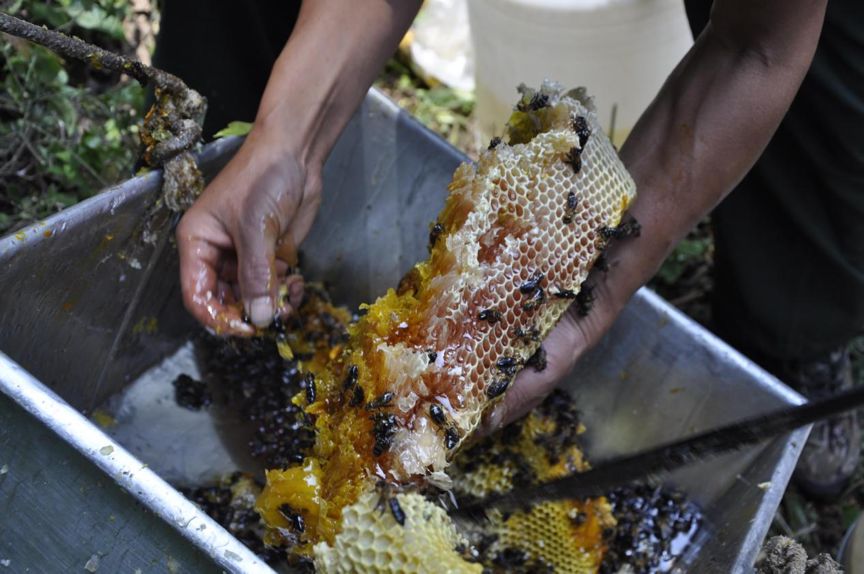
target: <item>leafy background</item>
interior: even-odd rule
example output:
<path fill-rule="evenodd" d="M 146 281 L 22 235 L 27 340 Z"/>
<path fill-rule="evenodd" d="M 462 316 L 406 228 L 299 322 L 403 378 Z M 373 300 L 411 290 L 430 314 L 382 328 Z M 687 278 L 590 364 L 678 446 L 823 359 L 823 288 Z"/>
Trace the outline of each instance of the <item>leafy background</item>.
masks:
<path fill-rule="evenodd" d="M 77 62 L 68 62 L 46 49 L 6 36 L 0 44 L 0 202 L 0 235 L 64 208 L 132 175 L 138 148 L 137 127 L 144 107 L 145 91 L 137 83 L 113 74 L 92 70 Z M 5 6 L 4 10 L 34 23 L 60 29 L 101 46 L 126 54 L 133 53 L 133 47 L 125 35 L 124 25 L 132 16 L 132 5 L 126 0 L 18 0 Z"/>

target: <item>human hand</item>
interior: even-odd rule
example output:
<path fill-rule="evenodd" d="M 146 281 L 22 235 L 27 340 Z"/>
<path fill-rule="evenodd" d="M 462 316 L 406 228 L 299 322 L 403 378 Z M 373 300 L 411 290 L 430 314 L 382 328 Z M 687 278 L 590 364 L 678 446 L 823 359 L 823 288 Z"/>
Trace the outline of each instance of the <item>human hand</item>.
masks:
<path fill-rule="evenodd" d="M 482 434 L 488 434 L 520 418 L 539 405 L 572 370 L 579 358 L 599 340 L 612 324 L 617 314 L 609 303 L 603 305 L 603 300 L 599 296 L 588 316 L 579 316 L 576 304 L 572 305 L 542 343 L 546 353 L 546 366 L 540 371 L 528 365 L 519 372 L 513 384 L 498 404 L 493 407 L 484 418 L 481 430 Z"/>
<path fill-rule="evenodd" d="M 182 219 L 177 231 L 182 292 L 186 307 L 202 324 L 220 333 L 251 336 L 255 328 L 245 323 L 236 304 L 239 300 L 254 325 L 267 326 L 277 312 L 283 314 L 300 304 L 303 289 L 299 277 L 288 274 L 295 262 L 296 248 L 310 229 L 320 201 L 321 169 L 327 156 L 384 63 L 390 57 L 421 6 L 421 1 L 363 0 L 357 10 L 345 10 L 345 3 L 337 0 L 303 3 L 290 39 L 276 61 L 259 104 L 254 127 L 243 146 Z M 278 301 L 282 286 L 287 287 L 288 302 Z"/>
<path fill-rule="evenodd" d="M 252 335 L 255 328 L 244 321 L 237 302 L 242 302 L 246 314 L 254 326 L 265 328 L 277 314 L 288 314 L 300 304 L 303 288 L 302 281 L 296 273 L 296 248 L 308 233 L 320 203 L 320 168 L 308 168 L 279 132 L 256 126 L 233 158 L 205 190 L 183 217 L 176 232 L 180 262 L 180 273 L 184 304 L 191 314 L 205 326 L 221 334 Z M 279 291 L 284 286 L 287 290 L 287 301 L 280 300 Z"/>

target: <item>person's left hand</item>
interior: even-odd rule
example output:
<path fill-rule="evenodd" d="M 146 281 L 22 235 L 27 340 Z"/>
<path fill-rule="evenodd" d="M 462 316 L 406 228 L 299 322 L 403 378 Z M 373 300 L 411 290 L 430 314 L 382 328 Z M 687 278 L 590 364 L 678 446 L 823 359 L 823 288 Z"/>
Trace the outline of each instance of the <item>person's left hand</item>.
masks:
<path fill-rule="evenodd" d="M 592 307 L 586 316 L 578 316 L 576 305 L 572 305 L 542 343 L 547 357 L 547 367 L 540 372 L 529 366 L 519 372 L 513 384 L 501 401 L 487 413 L 482 424 L 481 433 L 488 434 L 518 419 L 540 404 L 571 371 L 580 357 L 598 342 L 614 322 L 629 296 L 619 300 L 609 288 L 614 281 L 624 275 L 624 270 L 612 268 L 608 273 L 594 271 L 588 281 L 593 284 L 596 297 Z"/>

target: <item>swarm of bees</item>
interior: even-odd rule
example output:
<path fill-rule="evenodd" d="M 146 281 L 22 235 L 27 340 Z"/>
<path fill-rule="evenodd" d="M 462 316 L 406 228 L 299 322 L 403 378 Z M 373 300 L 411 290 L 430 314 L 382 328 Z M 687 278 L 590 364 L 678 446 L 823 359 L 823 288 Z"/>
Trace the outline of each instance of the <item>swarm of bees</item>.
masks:
<path fill-rule="evenodd" d="M 343 529 L 333 546 L 324 546 L 317 556 L 310 552 L 308 515 L 286 502 L 275 509 L 285 522 L 278 530 L 278 543 L 275 547 L 255 506 L 263 485 L 250 475 L 235 473 L 216 485 L 186 490 L 186 495 L 254 551 L 274 565 L 287 562 L 300 572 L 314 571 L 316 562 L 322 571 L 439 571 L 446 566 L 453 572 L 616 572 L 627 563 L 635 573 L 652 572 L 669 553 L 672 539 L 692 533 L 699 526 L 699 512 L 680 495 L 655 488 L 621 489 L 610 494 L 608 499 L 546 503 L 511 515 L 495 512 L 475 520 L 452 521 L 447 514 L 454 502 L 468 503 L 491 492 L 498 492 L 587 468 L 578 443 L 584 429 L 572 397 L 561 391 L 554 393 L 529 416 L 458 453 L 448 471 L 451 482 L 445 485 L 398 485 L 381 480 L 344 515 Z M 216 377 L 234 393 L 225 400 L 258 426 L 249 444 L 249 452 L 268 466 L 291 466 L 311 454 L 315 432 L 301 408 L 293 409 L 291 399 L 298 396 L 311 405 L 317 400 L 313 375 L 303 369 L 315 357 L 299 342 L 310 338 L 325 342 L 321 350 L 342 338 L 347 325 L 330 332 L 295 336 L 295 331 L 333 323 L 332 316 L 346 317 L 348 313 L 330 313 L 329 302 L 318 300 L 323 291 L 312 285 L 300 312 L 281 333 L 296 343 L 299 355 L 289 360 L 280 357 L 274 346 L 275 330 L 262 339 L 228 341 L 209 336 L 200 341 L 206 378 L 211 385 Z M 358 407 L 372 415 L 394 399 L 386 393 Z M 445 426 L 448 421 L 440 404 L 431 404 L 428 413 L 435 424 Z M 505 356 L 495 364 L 503 373 L 519 367 L 513 359 Z M 344 557 L 354 552 L 362 564 L 344 562 Z M 323 313 L 330 315 L 325 322 L 312 316 Z M 434 520 L 424 519 L 433 510 Z"/>

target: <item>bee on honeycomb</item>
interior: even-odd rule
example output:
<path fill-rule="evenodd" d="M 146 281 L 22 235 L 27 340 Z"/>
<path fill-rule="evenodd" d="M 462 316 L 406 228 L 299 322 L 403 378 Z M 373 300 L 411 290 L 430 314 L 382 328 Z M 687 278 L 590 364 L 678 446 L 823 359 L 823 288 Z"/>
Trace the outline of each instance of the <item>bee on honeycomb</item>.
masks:
<path fill-rule="evenodd" d="M 635 574 L 648 573 L 673 557 L 671 541 L 694 536 L 699 526 L 699 513 L 682 495 L 651 487 L 620 487 L 604 499 L 546 502 L 515 512 L 490 511 L 472 520 L 448 514 L 455 499 L 460 504 L 476 504 L 477 499 L 587 469 L 578 443 L 584 429 L 571 396 L 557 390 L 528 416 L 485 439 L 468 444 L 454 456 L 447 474 L 428 475 L 425 487 L 378 482 L 343 511 L 341 527 L 332 544 L 321 542 L 314 546 L 306 525 L 310 513 L 298 511 L 288 501 L 275 509 L 284 522 L 262 538 L 266 526 L 253 506 L 262 492 L 256 478 L 236 473 L 218 484 L 187 490 L 187 496 L 272 565 L 288 562 L 295 570 L 335 572 L 474 572 L 480 566 L 484 572 L 596 572 L 618 572 L 624 565 Z M 304 369 L 315 364 L 325 365 L 347 339 L 348 311 L 333 306 L 320 286 L 308 285 L 302 307 L 288 322 L 271 328 L 264 338 L 227 340 L 208 336 L 204 341 L 205 378 L 230 391 L 225 401 L 254 423 L 256 432 L 249 444 L 249 454 L 269 467 L 290 467 L 311 455 L 316 438 L 304 410 L 319 400 L 315 376 Z M 390 405 L 394 395 L 386 393 L 363 405 L 371 414 Z M 447 420 L 440 405 L 432 404 L 428 414 L 435 424 L 445 427 Z M 278 345 L 290 341 L 292 359 L 279 358 Z M 516 368 L 514 360 L 499 360 L 495 367 L 505 372 Z"/>
<path fill-rule="evenodd" d="M 349 329 L 349 338 L 324 360 L 312 360 L 304 365 L 315 381 L 315 391 L 299 394 L 294 400 L 315 423 L 316 440 L 311 455 L 295 467 L 271 469 L 257 507 L 271 528 L 269 542 L 282 543 L 279 531 L 289 527 L 284 508 L 303 518 L 305 543 L 299 551 L 312 553 L 323 571 L 362 571 L 361 564 L 378 564 L 384 559 L 374 552 L 381 533 L 355 528 L 354 521 L 378 521 L 374 528 L 410 537 L 420 523 L 436 524 L 433 539 L 442 545 L 434 567 L 451 554 L 472 572 L 474 568 L 453 549 L 462 542 L 444 511 L 419 493 L 428 484 L 451 484 L 446 472 L 454 457 L 477 428 L 484 413 L 505 395 L 518 371 L 528 363 L 539 364 L 539 344 L 579 294 L 591 268 L 634 197 L 635 186 L 583 95 L 547 83 L 538 91 L 522 88 L 522 99 L 508 122 L 507 140 L 489 148 L 475 164 L 465 163 L 455 171 L 447 200 L 430 234 L 430 258 L 416 265 L 398 287 L 375 301 Z M 377 501 L 376 485 L 381 481 L 406 489 L 394 495 L 406 526 L 393 519 L 398 531 L 377 523 L 395 513 L 372 514 Z M 600 525 L 609 512 L 598 503 L 597 520 Z M 425 571 L 419 566 L 407 567 L 392 571 Z M 375 548 L 359 547 L 361 538 Z"/>

